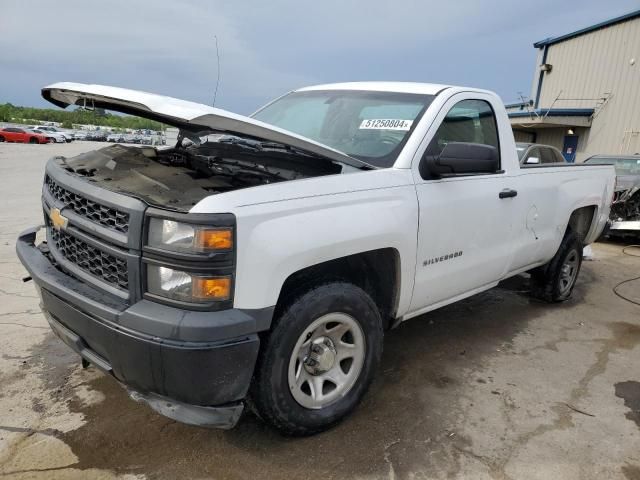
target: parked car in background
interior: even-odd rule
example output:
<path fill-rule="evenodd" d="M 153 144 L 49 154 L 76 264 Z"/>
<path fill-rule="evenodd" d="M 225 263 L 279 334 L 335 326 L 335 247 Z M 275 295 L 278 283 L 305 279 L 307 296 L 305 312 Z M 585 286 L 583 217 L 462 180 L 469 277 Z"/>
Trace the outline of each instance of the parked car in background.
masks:
<path fill-rule="evenodd" d="M 49 132 L 56 133 L 60 134 L 64 136 L 66 142 L 70 142 L 74 140 L 74 135 L 68 131 L 64 131 L 53 126 L 38 126 L 37 128 L 44 131 Z"/>
<path fill-rule="evenodd" d="M 73 133 L 73 136 L 75 140 L 86 140 L 87 138 L 87 132 L 83 131 L 77 131 Z"/>
<path fill-rule="evenodd" d="M 521 143 L 519 142 L 515 144 L 521 166 L 539 165 L 560 164 L 567 163 L 564 157 L 560 151 L 554 147 L 546 145 L 531 143 Z"/>
<path fill-rule="evenodd" d="M 45 135 L 49 139 L 49 143 L 66 143 L 66 139 L 64 135 L 56 132 L 50 132 L 41 130 L 37 127 L 29 127 L 27 130 L 38 134 Z"/>
<path fill-rule="evenodd" d="M 46 136 L 39 133 L 31 132 L 24 128 L 11 127 L 0 129 L 0 142 L 30 143 L 35 144 L 42 144 L 49 143 L 49 140 Z"/>
<path fill-rule="evenodd" d="M 103 142 L 107 141 L 107 136 L 109 135 L 105 132 L 98 130 L 94 131 L 91 131 L 87 133 L 87 135 L 86 140 Z"/>
<path fill-rule="evenodd" d="M 640 153 L 629 156 L 619 156 L 599 155 L 593 156 L 585 160 L 584 164 L 612 164 L 616 172 L 616 181 L 614 198 L 612 204 L 610 218 L 609 234 L 640 234 Z"/>
<path fill-rule="evenodd" d="M 108 135 L 106 139 L 106 141 L 114 143 L 125 143 L 125 137 L 123 134 L 119 133 L 113 133 L 109 135 Z"/>

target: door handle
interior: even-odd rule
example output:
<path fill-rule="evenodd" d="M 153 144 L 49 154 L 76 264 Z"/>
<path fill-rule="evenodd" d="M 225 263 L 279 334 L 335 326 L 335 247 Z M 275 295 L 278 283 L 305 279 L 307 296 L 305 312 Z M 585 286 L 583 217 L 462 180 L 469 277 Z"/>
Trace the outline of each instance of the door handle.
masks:
<path fill-rule="evenodd" d="M 502 199 L 507 198 L 516 197 L 518 192 L 516 190 L 512 189 L 505 189 L 499 192 L 499 198 Z"/>

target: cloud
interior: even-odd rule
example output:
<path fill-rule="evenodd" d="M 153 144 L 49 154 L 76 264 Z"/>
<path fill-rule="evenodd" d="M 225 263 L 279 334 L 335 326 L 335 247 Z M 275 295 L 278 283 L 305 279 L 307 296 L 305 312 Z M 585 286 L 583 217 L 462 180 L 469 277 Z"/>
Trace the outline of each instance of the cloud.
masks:
<path fill-rule="evenodd" d="M 100 83 L 151 91 L 204 103 L 212 102 L 217 73 L 214 35 L 218 36 L 221 60 L 221 79 L 217 106 L 247 114 L 271 98 L 302 85 L 349 80 L 404 80 L 474 85 L 495 90 L 507 100 L 514 100 L 518 91 L 529 92 L 536 54 L 531 44 L 540 38 L 561 34 L 633 9 L 635 0 L 567 2 L 559 3 L 550 0 L 528 3 L 505 0 L 437 2 L 411 0 L 350 2 L 331 0 L 316 2 L 285 0 L 231 2 L 194 0 L 180 2 L 155 0 L 89 2 L 85 0 L 45 1 L 4 0 L 0 26 L 0 100 L 27 105 L 44 105 L 38 94 L 43 85 L 59 81 Z"/>

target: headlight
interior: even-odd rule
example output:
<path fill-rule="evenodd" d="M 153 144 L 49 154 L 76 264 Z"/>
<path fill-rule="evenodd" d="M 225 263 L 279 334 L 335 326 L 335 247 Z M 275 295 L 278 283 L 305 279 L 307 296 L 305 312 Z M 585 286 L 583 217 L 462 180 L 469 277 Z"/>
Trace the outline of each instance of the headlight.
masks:
<path fill-rule="evenodd" d="M 156 265 L 147 265 L 147 291 L 152 294 L 179 301 L 202 303 L 229 300 L 231 291 L 231 280 L 229 276 L 205 276 Z"/>
<path fill-rule="evenodd" d="M 231 228 L 214 228 L 204 225 L 198 225 L 151 217 L 149 222 L 148 239 L 148 246 L 168 251 L 187 253 L 203 253 L 228 250 L 233 248 L 233 233 Z"/>

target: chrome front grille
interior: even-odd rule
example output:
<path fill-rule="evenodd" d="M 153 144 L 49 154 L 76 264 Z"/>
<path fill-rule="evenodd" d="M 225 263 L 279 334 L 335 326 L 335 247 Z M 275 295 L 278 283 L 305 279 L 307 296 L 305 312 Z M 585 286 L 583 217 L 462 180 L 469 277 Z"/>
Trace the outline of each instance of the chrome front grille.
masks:
<path fill-rule="evenodd" d="M 109 207 L 88 199 L 61 186 L 52 178 L 48 174 L 45 177 L 45 184 L 48 191 L 55 199 L 59 201 L 79 215 L 93 222 L 125 234 L 129 232 L 130 217 L 128 213 Z"/>
<path fill-rule="evenodd" d="M 129 290 L 129 278 L 127 264 L 126 260 L 113 255 L 93 246 L 78 238 L 66 232 L 48 227 L 49 236 L 48 240 L 54 248 L 62 257 L 82 270 L 102 281 L 125 290 Z"/>
<path fill-rule="evenodd" d="M 75 175 L 67 170 L 62 159 L 55 157 L 47 164 L 43 185 L 42 198 L 44 221 L 47 228 L 47 242 L 53 264 L 66 274 L 96 289 L 131 304 L 141 299 L 140 264 L 144 219 L 146 205 L 140 200 L 108 190 L 80 175 Z"/>

